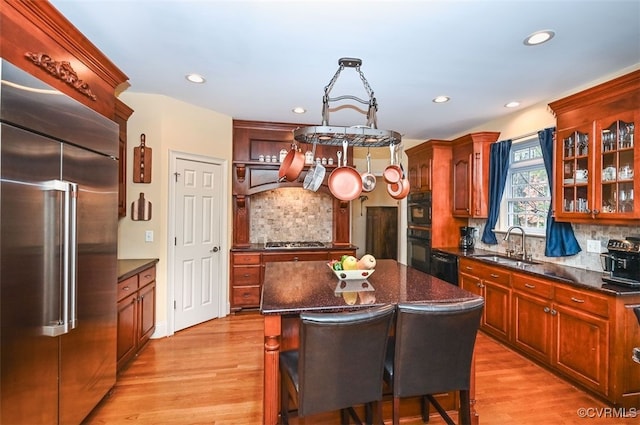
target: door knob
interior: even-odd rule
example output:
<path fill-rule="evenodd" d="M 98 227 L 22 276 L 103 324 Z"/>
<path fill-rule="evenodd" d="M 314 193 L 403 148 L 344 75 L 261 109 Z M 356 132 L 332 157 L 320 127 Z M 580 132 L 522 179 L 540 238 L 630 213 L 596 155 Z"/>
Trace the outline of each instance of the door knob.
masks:
<path fill-rule="evenodd" d="M 213 253 L 214 253 L 219 251 L 219 247 L 215 246 L 209 251 Z"/>

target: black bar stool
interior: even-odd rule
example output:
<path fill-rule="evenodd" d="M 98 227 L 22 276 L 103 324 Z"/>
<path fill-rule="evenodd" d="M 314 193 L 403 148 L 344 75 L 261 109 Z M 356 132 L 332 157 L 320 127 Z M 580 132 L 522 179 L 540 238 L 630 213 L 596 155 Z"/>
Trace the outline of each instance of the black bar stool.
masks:
<path fill-rule="evenodd" d="M 404 397 L 421 396 L 423 422 L 428 422 L 430 402 L 449 425 L 455 425 L 451 418 L 432 395 L 450 391 L 460 391 L 460 411 L 459 424 L 468 425 L 471 421 L 470 394 L 470 381 L 472 358 L 477 333 L 485 300 L 480 298 L 466 301 L 453 303 L 399 304 L 397 310 L 395 336 L 391 338 L 387 350 L 384 379 L 393 390 L 393 425 L 399 424 L 399 415 L 400 399 Z"/>
<path fill-rule="evenodd" d="M 298 350 L 280 352 L 281 388 L 281 416 L 283 424 L 288 424 L 290 398 L 296 403 L 298 416 L 306 416 L 317 413 L 341 410 L 341 424 L 348 424 L 350 415 L 358 425 L 362 423 L 352 406 L 365 404 L 366 423 L 373 423 L 373 404 L 377 406 L 376 414 L 381 422 L 382 380 L 386 348 L 396 306 L 389 305 L 350 312 L 332 313 L 301 313 L 300 345 Z"/>

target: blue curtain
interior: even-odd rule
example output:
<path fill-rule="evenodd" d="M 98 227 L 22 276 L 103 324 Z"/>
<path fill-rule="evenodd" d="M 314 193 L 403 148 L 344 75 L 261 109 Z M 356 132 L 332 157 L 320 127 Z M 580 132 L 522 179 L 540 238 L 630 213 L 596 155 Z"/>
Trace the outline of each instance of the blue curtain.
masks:
<path fill-rule="evenodd" d="M 577 254 L 581 249 L 574 235 L 572 227 L 569 222 L 556 222 L 552 215 L 552 209 L 550 208 L 547 216 L 546 237 L 545 256 L 552 257 L 568 256 Z M 554 135 L 555 127 L 547 128 L 538 132 L 541 147 L 546 171 L 548 176 L 549 187 L 553 189 L 553 149 Z M 556 194 L 557 198 L 562 194 Z"/>
<path fill-rule="evenodd" d="M 484 228 L 481 240 L 485 243 L 494 245 L 498 243 L 495 234 L 493 230 L 498 219 L 500 211 L 500 205 L 504 190 L 509 169 L 510 151 L 512 143 L 511 139 L 499 142 L 493 143 L 490 148 L 489 179 L 489 202 L 488 219 Z"/>

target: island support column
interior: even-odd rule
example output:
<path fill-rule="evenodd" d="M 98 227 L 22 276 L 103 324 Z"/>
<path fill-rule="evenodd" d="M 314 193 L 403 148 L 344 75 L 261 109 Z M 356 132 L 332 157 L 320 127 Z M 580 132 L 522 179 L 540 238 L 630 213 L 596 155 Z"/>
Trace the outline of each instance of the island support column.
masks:
<path fill-rule="evenodd" d="M 264 318 L 264 375 L 264 409 L 263 416 L 265 425 L 275 425 L 278 423 L 279 403 L 279 359 L 281 328 L 281 315 L 266 315 Z"/>

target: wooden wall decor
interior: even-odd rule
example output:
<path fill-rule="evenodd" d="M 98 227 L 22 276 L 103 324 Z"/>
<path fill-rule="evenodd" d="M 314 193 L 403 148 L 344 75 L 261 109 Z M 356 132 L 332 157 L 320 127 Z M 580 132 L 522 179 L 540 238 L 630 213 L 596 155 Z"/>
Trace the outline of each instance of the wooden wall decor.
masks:
<path fill-rule="evenodd" d="M 140 145 L 134 148 L 133 173 L 133 183 L 151 183 L 152 159 L 152 149 L 146 146 L 146 138 L 145 134 L 140 134 Z"/>
<path fill-rule="evenodd" d="M 139 198 L 132 203 L 131 212 L 131 217 L 133 221 L 150 221 L 152 214 L 152 206 L 151 202 L 146 199 L 144 193 L 139 193 Z"/>

